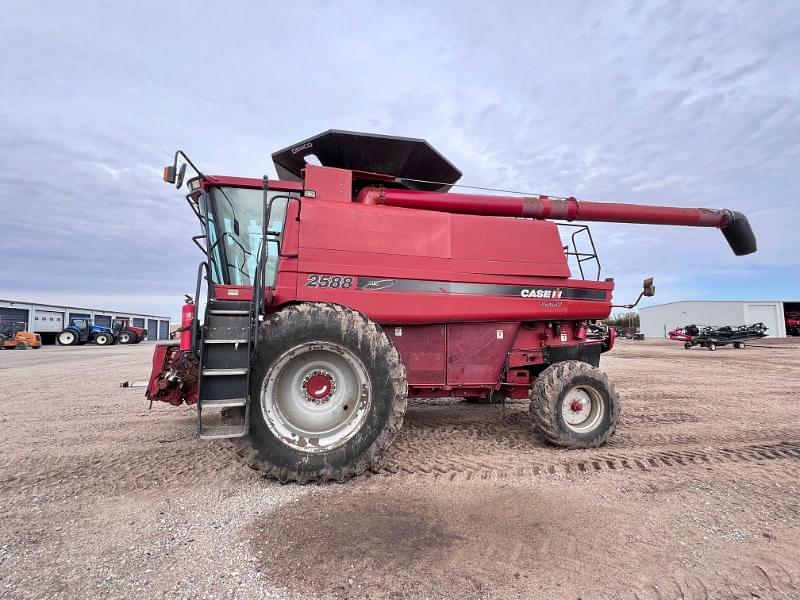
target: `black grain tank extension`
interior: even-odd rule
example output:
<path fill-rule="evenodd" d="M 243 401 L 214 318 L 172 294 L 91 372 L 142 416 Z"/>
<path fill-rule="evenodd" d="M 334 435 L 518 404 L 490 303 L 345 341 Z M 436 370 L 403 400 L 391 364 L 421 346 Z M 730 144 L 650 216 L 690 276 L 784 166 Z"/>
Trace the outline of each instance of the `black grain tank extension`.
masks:
<path fill-rule="evenodd" d="M 446 191 L 463 175 L 458 169 L 425 140 L 384 135 L 336 130 L 332 129 L 273 153 L 272 158 L 280 179 L 301 181 L 301 172 L 306 163 L 306 157 L 314 155 L 323 166 L 390 175 L 395 177 L 441 183 L 424 183 L 404 180 L 395 182 L 399 187 L 428 191 Z"/>

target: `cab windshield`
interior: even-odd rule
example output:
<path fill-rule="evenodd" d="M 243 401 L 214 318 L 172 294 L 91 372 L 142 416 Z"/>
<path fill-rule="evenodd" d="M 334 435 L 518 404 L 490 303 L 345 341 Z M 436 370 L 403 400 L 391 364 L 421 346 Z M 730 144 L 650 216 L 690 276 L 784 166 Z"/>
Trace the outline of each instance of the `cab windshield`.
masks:
<path fill-rule="evenodd" d="M 211 251 L 209 256 L 213 283 L 233 285 L 252 285 L 255 277 L 259 247 L 263 233 L 263 222 L 265 211 L 263 190 L 226 187 L 212 189 L 211 195 L 204 195 L 201 201 L 201 210 L 207 216 L 208 228 L 208 246 Z M 278 241 L 270 240 L 267 247 L 268 255 L 265 272 L 265 285 L 274 286 L 277 265 Z M 270 232 L 282 233 L 287 199 L 277 199 L 273 204 L 268 228 Z M 285 195 L 285 192 L 269 191 L 268 198 Z"/>

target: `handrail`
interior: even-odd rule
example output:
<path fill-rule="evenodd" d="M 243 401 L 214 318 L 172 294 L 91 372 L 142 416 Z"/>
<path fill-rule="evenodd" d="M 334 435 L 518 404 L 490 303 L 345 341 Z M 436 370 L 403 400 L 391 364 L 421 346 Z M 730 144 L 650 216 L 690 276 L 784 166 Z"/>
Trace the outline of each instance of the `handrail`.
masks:
<path fill-rule="evenodd" d="M 575 230 L 570 237 L 572 247 L 572 251 L 569 251 L 569 245 L 564 247 L 564 254 L 568 257 L 573 255 L 582 279 L 586 280 L 586 275 L 583 268 L 583 262 L 590 261 L 594 261 L 597 269 L 595 279 L 599 281 L 602 268 L 592 236 L 591 231 L 587 225 L 570 223 L 556 222 L 557 227 L 568 227 Z M 591 252 L 579 252 L 578 250 L 576 237 L 585 231 L 591 247 Z"/>
<path fill-rule="evenodd" d="M 283 199 L 290 200 L 294 197 L 287 195 L 277 195 L 269 198 L 268 180 L 266 175 L 263 180 L 264 200 L 264 210 L 262 228 L 262 237 L 259 245 L 257 262 L 253 280 L 253 290 L 252 299 L 253 313 L 252 317 L 254 326 L 253 331 L 254 338 L 252 346 L 251 357 L 255 355 L 257 350 L 259 337 L 258 332 L 258 320 L 263 311 L 262 303 L 264 294 L 266 266 L 269 255 L 269 243 L 273 237 L 278 245 L 278 256 L 281 256 L 280 245 L 281 233 L 269 231 L 269 227 L 273 205 L 276 200 Z"/>
<path fill-rule="evenodd" d="M 202 285 L 203 271 L 205 269 L 207 285 L 207 299 L 206 306 L 208 306 L 208 300 L 210 300 L 211 292 L 210 275 L 209 266 L 207 261 L 202 261 L 198 266 L 197 278 L 194 302 L 195 309 L 191 329 L 191 342 L 193 354 L 199 357 L 199 315 L 198 317 L 200 289 Z"/>

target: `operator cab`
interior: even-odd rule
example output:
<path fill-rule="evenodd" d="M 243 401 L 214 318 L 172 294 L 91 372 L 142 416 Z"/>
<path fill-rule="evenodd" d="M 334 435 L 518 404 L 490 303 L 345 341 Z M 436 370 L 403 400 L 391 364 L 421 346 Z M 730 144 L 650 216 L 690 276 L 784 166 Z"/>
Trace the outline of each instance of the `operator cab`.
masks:
<path fill-rule="evenodd" d="M 83 331 L 89 328 L 89 320 L 82 318 L 76 318 L 71 320 L 71 325 L 75 327 L 80 331 Z"/>
<path fill-rule="evenodd" d="M 205 216 L 212 282 L 216 284 L 250 286 L 254 285 L 260 245 L 265 233 L 264 222 L 265 216 L 269 211 L 269 221 L 265 231 L 269 232 L 265 277 L 266 285 L 271 287 L 275 278 L 278 250 L 278 239 L 283 230 L 288 196 L 285 191 L 256 189 L 227 186 L 210 187 L 208 192 L 200 196 L 198 206 L 200 213 Z M 271 204 L 271 211 L 266 209 Z M 294 191 L 293 196 L 300 195 Z"/>

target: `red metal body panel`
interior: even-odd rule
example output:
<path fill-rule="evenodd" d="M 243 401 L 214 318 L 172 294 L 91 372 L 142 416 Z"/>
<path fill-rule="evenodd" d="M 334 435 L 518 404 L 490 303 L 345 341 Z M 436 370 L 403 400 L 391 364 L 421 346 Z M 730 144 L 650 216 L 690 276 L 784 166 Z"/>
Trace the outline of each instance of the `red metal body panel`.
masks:
<path fill-rule="evenodd" d="M 408 384 L 412 386 L 430 386 L 441 387 L 446 384 L 447 372 L 447 363 L 446 326 L 441 324 L 404 327 L 390 325 L 384 326 L 384 330 L 393 342 L 401 356 L 405 365 Z"/>
<path fill-rule="evenodd" d="M 501 371 L 520 324 L 519 322 L 491 323 L 452 323 L 447 325 L 447 384 L 451 386 L 496 385 L 500 380 Z"/>
<path fill-rule="evenodd" d="M 357 273 L 379 275 L 387 267 L 407 270 L 406 277 L 437 279 L 442 277 L 424 277 L 422 272 L 456 274 L 486 274 L 569 277 L 569 270 L 556 225 L 548 222 L 411 210 L 351 203 L 345 204 L 305 200 L 303 204 L 299 243 L 301 250 L 301 268 L 306 272 L 330 271 L 331 266 L 350 265 L 359 269 Z M 376 273 L 365 273 L 364 266 L 380 266 Z"/>
<path fill-rule="evenodd" d="M 352 189 L 353 177 L 352 172 L 347 170 L 307 165 L 305 171 L 305 175 L 304 180 L 305 184 L 304 189 L 307 196 L 316 197 L 316 190 L 320 189 L 325 191 L 325 201 L 343 202 L 352 203 Z"/>

